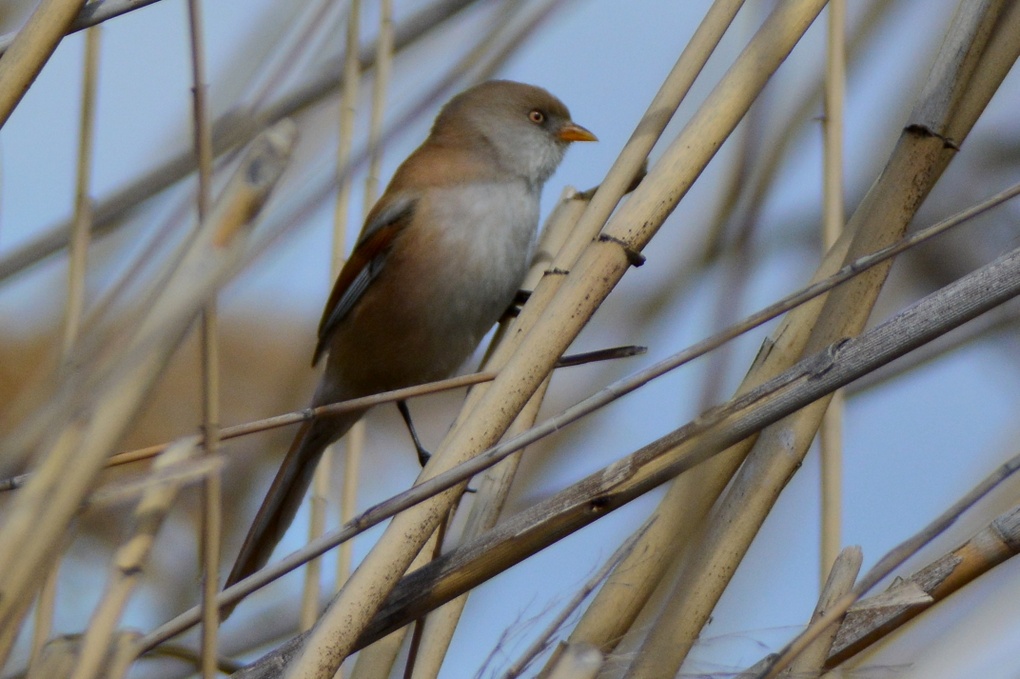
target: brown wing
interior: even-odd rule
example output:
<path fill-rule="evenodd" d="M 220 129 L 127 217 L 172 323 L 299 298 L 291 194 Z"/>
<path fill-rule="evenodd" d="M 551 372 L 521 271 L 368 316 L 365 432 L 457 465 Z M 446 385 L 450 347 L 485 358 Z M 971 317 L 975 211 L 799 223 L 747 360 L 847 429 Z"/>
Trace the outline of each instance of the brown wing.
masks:
<path fill-rule="evenodd" d="M 378 205 L 369 216 L 359 241 L 339 273 L 325 307 L 318 331 L 318 340 L 313 356 L 312 366 L 316 365 L 326 351 L 331 338 L 338 325 L 357 303 L 375 278 L 383 268 L 394 239 L 409 223 L 416 201 L 410 197 L 403 197 Z"/>
<path fill-rule="evenodd" d="M 338 276 L 320 322 L 318 341 L 312 360 L 314 366 L 326 351 L 337 326 L 352 309 L 382 269 L 394 238 L 409 223 L 417 202 L 417 196 L 430 187 L 455 186 L 475 182 L 489 182 L 503 178 L 498 166 L 489 156 L 467 151 L 463 148 L 438 143 L 430 137 L 398 169 L 383 196 L 368 216 L 359 241 Z"/>

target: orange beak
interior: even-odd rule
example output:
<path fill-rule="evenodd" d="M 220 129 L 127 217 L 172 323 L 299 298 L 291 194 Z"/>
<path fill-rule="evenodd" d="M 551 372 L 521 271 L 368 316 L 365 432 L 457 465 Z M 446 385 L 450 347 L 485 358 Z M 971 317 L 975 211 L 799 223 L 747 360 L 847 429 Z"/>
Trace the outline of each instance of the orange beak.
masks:
<path fill-rule="evenodd" d="M 595 135 L 585 128 L 572 122 L 568 122 L 558 131 L 557 135 L 560 140 L 568 142 L 585 141 L 599 141 Z"/>

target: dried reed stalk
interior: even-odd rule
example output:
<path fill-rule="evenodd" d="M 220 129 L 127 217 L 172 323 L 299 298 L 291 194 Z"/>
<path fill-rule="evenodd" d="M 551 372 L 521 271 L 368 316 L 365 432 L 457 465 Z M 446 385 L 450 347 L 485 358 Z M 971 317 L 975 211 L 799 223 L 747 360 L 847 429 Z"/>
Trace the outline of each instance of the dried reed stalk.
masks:
<path fill-rule="evenodd" d="M 823 124 L 823 186 L 822 247 L 827 250 L 836 242 L 845 220 L 843 188 L 843 170 L 844 107 L 846 70 L 845 30 L 846 0 L 830 0 L 828 8 L 828 31 Z M 823 417 L 819 431 L 819 445 L 821 465 L 821 539 L 819 559 L 820 582 L 824 583 L 826 575 L 840 552 L 842 516 L 842 421 L 844 399 L 841 392 L 836 392 Z"/>
<path fill-rule="evenodd" d="M 42 0 L 0 59 L 0 128 L 4 125 L 15 108 L 60 42 L 71 22 L 84 4 L 85 0 Z"/>
<path fill-rule="evenodd" d="M 1015 506 L 1001 514 L 965 542 L 903 579 L 898 579 L 885 591 L 860 601 L 848 610 L 844 621 L 841 625 L 826 663 L 827 667 L 832 668 L 874 644 L 976 578 L 1020 552 L 1020 506 Z M 923 592 L 927 597 L 900 597 L 897 592 Z"/>
<path fill-rule="evenodd" d="M 852 546 L 842 550 L 833 561 L 833 565 L 822 587 L 818 603 L 811 619 L 816 621 L 835 603 L 852 590 L 863 560 L 863 553 L 860 547 Z M 818 678 L 839 629 L 838 619 L 831 626 L 825 635 L 820 635 L 783 673 L 782 677 L 812 679 Z"/>
<path fill-rule="evenodd" d="M 144 397 L 209 295 L 235 270 L 244 253 L 245 235 L 286 163 L 294 138 L 293 125 L 286 123 L 272 129 L 252 147 L 245 162 L 169 278 L 123 346 L 114 356 L 103 357 L 84 341 L 73 362 L 76 370 L 68 371 L 53 403 L 25 426 L 30 432 L 45 430 L 35 474 L 11 502 L 0 529 L 0 628 L 17 628 L 29 600 L 38 585 L 39 575 L 65 538 L 72 518 L 90 491 L 107 456 L 133 418 Z M 8 440 L 16 443 L 27 439 L 16 432 Z"/>
<path fill-rule="evenodd" d="M 367 144 L 368 158 L 364 187 L 362 220 L 366 219 L 379 194 L 382 150 L 383 121 L 394 53 L 394 34 L 392 0 L 382 0 L 379 4 L 379 21 L 375 57 L 375 68 Z M 345 440 L 346 452 L 340 511 L 341 524 L 345 524 L 353 518 L 357 510 L 356 501 L 365 442 L 365 425 L 363 420 L 355 424 L 348 433 Z M 349 576 L 351 571 L 353 540 L 341 544 L 337 552 L 335 588 L 339 589 Z M 393 658 L 402 638 L 396 639 L 396 635 L 391 635 L 390 646 L 393 650 Z M 390 658 L 390 650 L 381 650 L 379 654 Z M 374 666 L 382 667 L 383 662 L 375 662 Z M 356 665 L 354 677 L 358 677 Z"/>
<path fill-rule="evenodd" d="M 767 79 L 820 10 L 823 3 L 795 2 L 781 5 L 738 60 L 732 70 L 615 217 L 609 223 L 600 238 L 586 247 L 572 272 L 542 316 L 544 323 L 535 324 L 517 348 L 504 343 L 513 354 L 491 387 L 465 405 L 473 414 L 451 433 L 422 475 L 425 479 L 451 467 L 495 442 L 544 378 L 552 364 L 628 268 L 639 260 L 635 254 L 645 245 L 717 149 L 720 140 L 729 134 Z M 312 631 L 305 650 L 288 669 L 290 676 L 329 676 L 352 649 L 356 639 L 397 579 L 443 516 L 457 494 L 454 489 L 393 519 L 384 535 Z"/>
<path fill-rule="evenodd" d="M 180 481 L 162 481 L 153 485 L 145 491 L 134 513 L 135 525 L 133 532 L 116 552 L 103 596 L 96 608 L 77 649 L 75 667 L 70 679 L 91 679 L 109 675 L 105 666 L 115 638 L 116 627 L 128 601 L 143 577 L 156 535 L 172 507 L 180 487 Z M 198 437 L 190 437 L 172 445 L 158 459 L 152 471 L 157 475 L 163 470 L 185 464 L 195 452 L 199 442 Z"/>
<path fill-rule="evenodd" d="M 201 598 L 202 610 L 200 668 L 203 679 L 213 679 L 217 673 L 219 610 L 215 603 L 219 587 L 219 572 L 223 519 L 222 496 L 222 478 L 217 471 L 204 477 L 202 486 L 200 546 L 199 552 L 202 576 Z M 200 0 L 188 0 L 189 35 L 192 69 L 193 134 L 198 173 L 198 189 L 196 193 L 196 212 L 198 223 L 203 224 L 209 213 L 212 191 L 213 159 L 212 132 L 208 103 L 208 86 L 206 78 L 205 33 Z M 219 450 L 220 374 L 218 316 L 216 298 L 214 294 L 202 309 L 200 318 L 202 427 L 204 454 L 213 458 Z"/>
<path fill-rule="evenodd" d="M 61 342 L 61 362 L 69 360 L 81 329 L 81 318 L 85 303 L 86 276 L 91 223 L 91 181 L 94 156 L 95 106 L 101 33 L 99 27 L 86 32 L 82 74 L 82 89 L 79 119 L 79 138 L 76 173 L 74 211 L 68 269 L 67 300 L 65 306 Z M 62 559 L 55 559 L 41 590 L 35 611 L 30 668 L 37 663 L 44 644 L 49 636 L 56 602 L 57 581 Z"/>
<path fill-rule="evenodd" d="M 694 421 L 503 522 L 487 534 L 465 544 L 426 567 L 404 578 L 358 644 L 364 643 L 462 593 L 570 533 L 594 521 L 668 479 L 694 467 L 731 444 L 805 406 L 826 394 L 1020 294 L 1020 250 L 1015 250 L 926 298 L 856 338 L 839 341 L 817 354 L 808 357 L 778 377 L 720 407 L 712 409 Z"/>
<path fill-rule="evenodd" d="M 994 68 L 985 56 L 1004 49 L 1003 41 L 989 43 L 999 15 L 983 4 L 962 3 L 955 18 L 909 122 L 884 171 L 844 231 L 854 235 L 845 262 L 899 239 L 911 218 L 952 157 L 957 144 L 962 141 L 1008 69 L 1000 56 Z M 640 650 L 627 678 L 668 676 L 677 671 L 769 510 L 807 451 L 828 402 L 826 398 L 762 432 L 716 513 L 707 533 L 694 550 L 676 591 Z M 889 269 L 883 264 L 829 294 L 808 339 L 804 352 L 815 352 L 837 339 L 857 334 L 863 326 Z"/>
<path fill-rule="evenodd" d="M 640 549 L 635 551 L 641 558 L 628 559 L 609 579 L 571 634 L 571 640 L 587 640 L 609 653 L 637 617 L 638 613 L 662 578 L 671 561 L 679 558 L 676 551 L 687 545 L 753 442 L 749 440 L 675 480 L 655 513 L 658 519 Z M 809 318 L 816 314 L 822 299 L 795 309 L 767 342 L 768 350 L 763 352 L 749 371 L 737 392 L 742 393 L 776 375 L 795 361 L 803 348 L 807 335 L 796 328 L 804 326 L 797 318 Z M 805 96 L 798 99 L 804 103 L 790 116 L 771 152 L 766 157 L 752 184 L 749 212 L 762 202 L 772 181 L 778 174 L 776 167 L 783 158 L 800 120 L 808 119 L 811 109 L 818 105 L 817 96 Z M 876 2 L 862 21 L 863 27 L 851 41 L 851 51 L 860 47 L 892 3 Z M 848 241 L 844 240 L 839 249 L 830 252 L 811 281 L 818 282 L 836 271 Z"/>
<path fill-rule="evenodd" d="M 612 177 L 617 182 L 608 189 L 600 188 L 593 198 L 593 205 L 585 214 L 586 224 L 601 225 L 622 194 L 617 195 L 615 189 L 628 171 L 633 171 L 637 162 L 645 157 L 686 94 L 743 2 L 714 2 L 661 87 L 607 178 L 607 183 Z M 634 553 L 641 557 L 626 558 L 601 589 L 570 635 L 570 643 L 586 642 L 608 652 L 634 619 L 658 581 L 672 551 L 669 546 L 676 534 L 675 521 L 663 520 L 661 513 Z"/>
<path fill-rule="evenodd" d="M 352 165 L 354 126 L 358 109 L 361 74 L 359 57 L 361 0 L 353 0 L 348 4 L 342 63 L 342 81 L 338 114 L 338 141 L 336 153 L 336 169 L 339 180 L 334 205 L 330 265 L 331 281 L 338 275 L 345 257 L 353 176 L 349 169 Z M 324 532 L 331 482 L 333 459 L 338 446 L 329 445 L 317 464 L 308 501 L 310 509 L 307 533 L 309 541 L 319 537 Z M 322 562 L 319 558 L 307 563 L 304 575 L 299 626 L 302 631 L 310 629 L 319 613 Z M 356 500 L 357 477 L 349 478 L 353 467 L 345 465 L 344 501 Z M 353 451 L 353 457 L 360 457 L 360 451 Z M 348 494 L 355 495 L 348 500 Z"/>
<path fill-rule="evenodd" d="M 487 470 L 478 484 L 463 532 L 460 536 L 461 541 L 476 537 L 494 526 L 501 513 L 517 471 L 523 451 L 519 451 Z M 569 187 L 564 192 L 546 223 L 536 250 L 532 265 L 521 289 L 532 292 L 549 268 L 588 202 Z M 437 676 L 467 601 L 466 593 L 431 613 L 426 621 L 422 637 L 422 651 L 418 655 L 411 679 L 425 679 Z M 511 437 L 528 429 L 534 424 L 548 385 L 547 379 L 539 388 L 508 430 L 507 436 Z M 506 323 L 505 328 L 513 328 L 513 323 Z M 492 348 L 498 346 L 498 335 Z"/>

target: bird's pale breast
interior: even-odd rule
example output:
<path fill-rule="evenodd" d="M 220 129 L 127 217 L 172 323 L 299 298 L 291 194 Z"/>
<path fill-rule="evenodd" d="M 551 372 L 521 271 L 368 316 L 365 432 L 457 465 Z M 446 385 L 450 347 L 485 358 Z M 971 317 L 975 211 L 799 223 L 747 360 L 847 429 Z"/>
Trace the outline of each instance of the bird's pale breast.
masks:
<path fill-rule="evenodd" d="M 428 189 L 416 205 L 412 223 L 398 237 L 380 275 L 336 333 L 328 359 L 344 391 L 338 397 L 347 398 L 382 389 L 393 389 L 449 376 L 469 357 L 482 337 L 507 309 L 524 277 L 534 243 L 539 209 L 539 193 L 523 182 L 501 182 Z"/>

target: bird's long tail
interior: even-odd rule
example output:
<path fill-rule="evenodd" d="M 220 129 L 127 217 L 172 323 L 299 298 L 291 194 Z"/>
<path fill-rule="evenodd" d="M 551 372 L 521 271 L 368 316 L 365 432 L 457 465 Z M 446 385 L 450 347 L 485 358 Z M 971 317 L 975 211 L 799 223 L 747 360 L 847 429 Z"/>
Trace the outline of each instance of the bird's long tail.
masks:
<path fill-rule="evenodd" d="M 228 587 L 250 575 L 266 564 L 275 548 L 292 522 L 310 485 L 319 459 L 327 446 L 344 435 L 363 415 L 363 410 L 329 418 L 319 418 L 303 425 L 297 434 L 251 526 L 237 558 L 224 586 Z M 224 619 L 229 611 L 224 611 Z"/>

